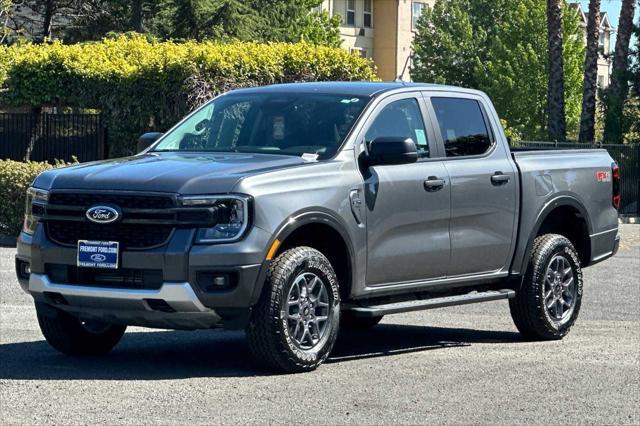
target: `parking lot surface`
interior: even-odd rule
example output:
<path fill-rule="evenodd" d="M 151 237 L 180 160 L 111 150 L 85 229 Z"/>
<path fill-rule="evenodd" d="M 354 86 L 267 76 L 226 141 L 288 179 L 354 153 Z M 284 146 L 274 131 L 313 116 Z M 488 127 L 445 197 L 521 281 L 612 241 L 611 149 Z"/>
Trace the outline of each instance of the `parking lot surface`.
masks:
<path fill-rule="evenodd" d="M 466 424 L 473 423 L 640 424 L 640 225 L 622 225 L 623 244 L 618 256 L 585 270 L 585 292 L 579 320 L 567 339 L 550 342 L 524 342 L 511 322 L 507 302 L 503 301 L 434 310 L 386 317 L 378 327 L 366 332 L 342 334 L 329 361 L 314 372 L 295 375 L 276 375 L 257 366 L 250 356 L 242 332 L 207 331 L 183 332 L 130 328 L 120 344 L 107 357 L 88 359 L 67 358 L 47 346 L 39 331 L 31 298 L 20 290 L 13 273 L 13 248 L 0 248 L 0 417 L 5 424 L 87 424 L 91 423 L 132 424 L 222 423 L 226 424 L 267 423 L 345 424 L 432 423 Z"/>

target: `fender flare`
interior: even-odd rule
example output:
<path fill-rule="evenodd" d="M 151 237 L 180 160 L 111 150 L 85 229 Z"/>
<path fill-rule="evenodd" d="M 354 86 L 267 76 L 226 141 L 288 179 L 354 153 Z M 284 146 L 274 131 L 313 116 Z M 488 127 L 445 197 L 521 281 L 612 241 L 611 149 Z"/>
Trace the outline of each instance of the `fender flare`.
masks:
<path fill-rule="evenodd" d="M 592 224 L 586 208 L 583 203 L 573 196 L 568 194 L 561 194 L 546 202 L 537 214 L 536 219 L 531 229 L 524 252 L 520 257 L 521 259 L 520 267 L 523 277 L 525 272 L 524 270 L 530 259 L 530 255 L 534 240 L 535 240 L 542 225 L 551 212 L 558 208 L 567 206 L 575 208 L 585 220 L 588 234 L 592 235 Z"/>
<path fill-rule="evenodd" d="M 257 303 L 263 287 L 271 262 L 271 260 L 267 260 L 267 254 L 277 238 L 282 244 L 292 234 L 301 227 L 311 224 L 323 224 L 329 226 L 339 234 L 345 243 L 349 257 L 348 265 L 349 269 L 348 273 L 353 283 L 355 279 L 356 268 L 355 251 L 351 239 L 347 230 L 347 226 L 342 219 L 331 211 L 321 207 L 315 207 L 297 211 L 286 218 L 278 227 L 270 239 L 265 251 L 263 258 L 264 260 L 259 272 L 252 300 L 252 304 Z"/>

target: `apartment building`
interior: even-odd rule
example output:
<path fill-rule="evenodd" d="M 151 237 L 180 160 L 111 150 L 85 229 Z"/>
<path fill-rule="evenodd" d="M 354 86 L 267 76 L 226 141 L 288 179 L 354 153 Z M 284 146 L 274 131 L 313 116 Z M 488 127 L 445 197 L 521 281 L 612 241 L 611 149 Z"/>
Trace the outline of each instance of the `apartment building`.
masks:
<path fill-rule="evenodd" d="M 378 69 L 378 74 L 381 79 L 389 81 L 399 78 L 406 81 L 410 80 L 409 71 L 409 63 L 411 55 L 411 47 L 415 32 L 415 24 L 424 7 L 434 4 L 435 0 L 414 1 L 410 0 L 324 0 L 321 9 L 327 11 L 332 15 L 339 15 L 343 18 L 340 30 L 343 41 L 343 47 L 364 57 L 373 59 Z"/>
<path fill-rule="evenodd" d="M 616 31 L 611 24 L 607 12 L 601 10 L 599 30 L 599 52 L 597 76 L 597 83 L 599 88 L 605 88 L 610 85 L 610 81 L 612 61 L 611 40 L 611 35 Z M 571 3 L 570 6 L 578 10 L 581 26 L 584 32 L 585 42 L 586 44 L 586 31 L 588 19 L 588 10 L 583 10 L 581 3 Z"/>
<path fill-rule="evenodd" d="M 340 30 L 344 48 L 354 53 L 374 60 L 380 77 L 387 82 L 399 78 L 405 81 L 410 81 L 409 68 L 412 42 L 414 38 L 416 21 L 426 6 L 432 6 L 435 0 L 324 0 L 321 9 L 327 11 L 332 15 L 339 15 L 343 18 Z M 598 87 L 605 88 L 610 85 L 611 53 L 611 35 L 615 30 L 611 25 L 607 14 L 604 10 L 601 14 L 599 48 L 600 54 L 598 62 Z M 584 11 L 579 3 L 571 3 L 570 7 L 577 8 L 586 40 L 586 31 L 588 12 Z"/>

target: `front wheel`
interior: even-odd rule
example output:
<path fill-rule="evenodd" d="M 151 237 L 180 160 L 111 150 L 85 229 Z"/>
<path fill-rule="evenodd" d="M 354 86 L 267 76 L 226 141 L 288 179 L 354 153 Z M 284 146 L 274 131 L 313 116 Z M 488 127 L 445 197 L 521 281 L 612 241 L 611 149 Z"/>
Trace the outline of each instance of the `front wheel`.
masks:
<path fill-rule="evenodd" d="M 255 357 L 269 366 L 278 370 L 288 372 L 301 372 L 315 369 L 327 358 L 337 338 L 340 316 L 340 303 L 338 281 L 332 265 L 322 253 L 310 247 L 298 247 L 286 251 L 277 257 L 271 266 L 265 285 L 258 303 L 253 309 L 247 331 L 247 336 L 251 350 Z"/>
<path fill-rule="evenodd" d="M 107 353 L 120 341 L 127 327 L 98 321 L 82 321 L 76 317 L 50 306 L 40 303 L 36 303 L 36 310 L 39 326 L 46 340 L 53 348 L 67 355 L 102 355 Z"/>
<path fill-rule="evenodd" d="M 577 319 L 581 305 L 583 290 L 583 280 L 579 257 L 571 242 L 563 236 L 555 234 L 547 234 L 537 237 L 534 241 L 529 264 L 521 287 L 514 298 L 510 300 L 510 308 L 512 317 L 517 328 L 526 338 L 547 340 L 563 338 L 570 330 Z"/>

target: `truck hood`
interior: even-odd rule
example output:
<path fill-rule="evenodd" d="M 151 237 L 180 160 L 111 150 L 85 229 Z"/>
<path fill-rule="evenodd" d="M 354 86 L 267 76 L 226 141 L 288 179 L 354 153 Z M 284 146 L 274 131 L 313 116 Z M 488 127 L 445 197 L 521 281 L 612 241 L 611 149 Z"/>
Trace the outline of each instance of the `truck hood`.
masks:
<path fill-rule="evenodd" d="M 306 163 L 301 157 L 264 154 L 222 153 L 152 153 L 117 159 L 88 163 L 46 171 L 36 178 L 33 186 L 44 189 L 119 190 L 133 191 L 166 192 L 184 194 L 209 194 L 230 192 L 242 177 L 282 168 L 297 166 Z"/>

